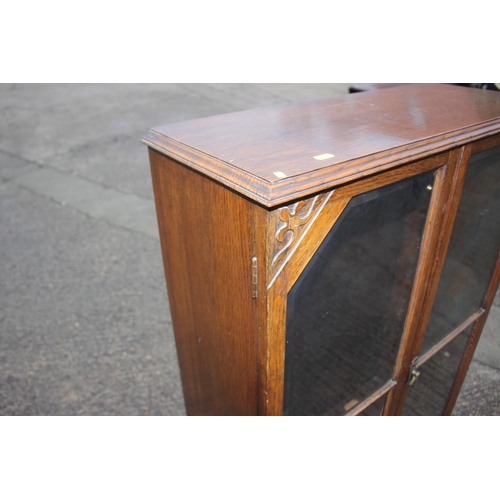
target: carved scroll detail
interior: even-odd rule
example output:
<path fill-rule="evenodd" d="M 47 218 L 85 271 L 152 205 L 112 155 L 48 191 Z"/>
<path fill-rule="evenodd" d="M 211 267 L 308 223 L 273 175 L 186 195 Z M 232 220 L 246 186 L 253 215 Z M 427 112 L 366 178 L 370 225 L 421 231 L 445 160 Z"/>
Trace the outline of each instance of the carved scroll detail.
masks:
<path fill-rule="evenodd" d="M 275 224 L 276 228 L 272 245 L 272 253 L 270 261 L 272 279 L 267 287 L 271 286 L 289 259 L 314 220 L 331 196 L 333 191 L 304 200 L 302 200 L 291 205 L 278 209 L 275 216 Z"/>

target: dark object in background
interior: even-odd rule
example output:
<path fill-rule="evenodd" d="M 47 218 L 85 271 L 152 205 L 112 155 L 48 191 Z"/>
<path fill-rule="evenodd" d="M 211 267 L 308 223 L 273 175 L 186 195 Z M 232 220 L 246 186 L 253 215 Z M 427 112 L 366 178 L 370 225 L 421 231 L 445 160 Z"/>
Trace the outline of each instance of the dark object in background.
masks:
<path fill-rule="evenodd" d="M 354 83 L 349 86 L 349 93 L 355 93 L 373 90 L 378 90 L 391 87 L 406 85 L 402 83 Z"/>
<path fill-rule="evenodd" d="M 460 84 L 455 84 L 457 85 L 466 87 L 482 89 L 487 90 L 493 90 L 500 91 L 500 83 L 458 83 Z"/>
<path fill-rule="evenodd" d="M 354 93 L 380 89 L 403 85 L 407 85 L 402 83 L 355 83 L 350 85 L 349 89 L 349 93 Z M 500 83 L 455 83 L 454 85 L 489 90 L 500 90 Z"/>

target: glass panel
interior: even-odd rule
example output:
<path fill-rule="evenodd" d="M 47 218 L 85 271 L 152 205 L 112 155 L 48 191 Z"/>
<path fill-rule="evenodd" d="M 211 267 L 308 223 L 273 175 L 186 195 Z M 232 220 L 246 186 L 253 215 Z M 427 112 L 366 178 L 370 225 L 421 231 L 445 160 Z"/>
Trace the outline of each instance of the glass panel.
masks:
<path fill-rule="evenodd" d="M 353 198 L 288 295 L 287 310 L 287 338 L 285 364 L 285 388 L 284 415 L 339 415 L 344 414 L 379 388 L 391 378 L 396 353 L 403 327 L 414 275 L 433 183 L 433 171 Z"/>
<path fill-rule="evenodd" d="M 473 327 L 473 325 L 471 325 L 448 344 L 441 349 L 419 368 L 420 375 L 414 384 L 410 387 L 403 411 L 403 416 L 437 416 L 442 415 L 449 397 L 454 380 L 467 345 L 468 340 Z"/>
<path fill-rule="evenodd" d="M 424 353 L 478 310 L 492 275 L 500 246 L 500 146 L 491 150 L 471 156 L 449 246 L 428 327 L 421 352 Z"/>

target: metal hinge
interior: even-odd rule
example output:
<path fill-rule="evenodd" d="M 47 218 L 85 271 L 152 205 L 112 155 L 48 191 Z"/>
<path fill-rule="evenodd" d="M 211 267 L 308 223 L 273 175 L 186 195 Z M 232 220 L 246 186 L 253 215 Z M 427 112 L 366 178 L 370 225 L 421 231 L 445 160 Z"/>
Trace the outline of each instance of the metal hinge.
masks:
<path fill-rule="evenodd" d="M 257 298 L 258 288 L 258 279 L 257 281 L 258 275 L 257 258 L 255 255 L 253 258 L 252 256 L 251 273 L 252 294 L 252 298 Z"/>
<path fill-rule="evenodd" d="M 416 381 L 420 374 L 420 370 L 419 372 L 417 368 L 418 358 L 417 356 L 412 362 L 410 369 L 409 376 L 407 384 L 408 386 L 412 386 Z"/>

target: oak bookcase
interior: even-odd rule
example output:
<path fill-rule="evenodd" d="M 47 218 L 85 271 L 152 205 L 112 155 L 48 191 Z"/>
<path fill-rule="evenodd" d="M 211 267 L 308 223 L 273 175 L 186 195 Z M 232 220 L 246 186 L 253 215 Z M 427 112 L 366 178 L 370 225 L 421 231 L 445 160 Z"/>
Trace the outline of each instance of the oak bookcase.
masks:
<path fill-rule="evenodd" d="M 142 138 L 149 150 L 166 279 L 187 413 L 191 415 L 446 415 L 451 414 L 500 281 L 500 93 L 441 84 L 416 84 L 307 102 L 268 107 L 187 121 L 153 128 Z"/>

